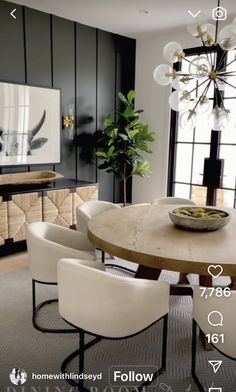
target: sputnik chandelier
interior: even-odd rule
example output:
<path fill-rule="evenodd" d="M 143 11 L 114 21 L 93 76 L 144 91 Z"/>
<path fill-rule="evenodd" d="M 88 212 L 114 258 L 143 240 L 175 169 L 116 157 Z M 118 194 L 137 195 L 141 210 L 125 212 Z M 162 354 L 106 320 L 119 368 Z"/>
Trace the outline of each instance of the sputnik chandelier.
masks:
<path fill-rule="evenodd" d="M 236 89 L 232 82 L 232 77 L 236 76 L 236 67 L 232 70 L 227 70 L 228 66 L 236 62 L 236 51 L 233 59 L 227 65 L 227 53 L 236 48 L 236 17 L 231 24 L 225 26 L 218 33 L 218 20 L 216 20 L 216 25 L 209 23 L 206 16 L 201 13 L 192 21 L 187 25 L 188 31 L 195 37 L 200 39 L 203 46 L 206 50 L 204 54 L 196 57 L 191 62 L 187 59 L 183 50 L 180 44 L 176 42 L 168 42 L 164 48 L 163 53 L 165 58 L 170 64 L 162 64 L 157 66 L 153 73 L 154 80 L 161 85 L 171 85 L 174 90 L 169 97 L 169 104 L 172 110 L 180 112 L 180 125 L 182 129 L 190 130 L 195 126 L 196 120 L 196 116 L 207 112 L 210 108 L 210 101 L 207 95 L 209 89 L 213 84 L 215 94 L 214 105 L 213 109 L 209 115 L 208 121 L 211 129 L 217 131 L 221 131 L 225 129 L 230 119 L 230 111 L 224 105 L 224 90 L 226 84 Z M 188 62 L 188 72 L 175 69 L 173 64 L 180 62 Z M 217 44 L 222 50 L 221 58 L 217 60 L 216 49 Z M 193 89 L 187 87 L 191 84 L 191 80 L 197 82 Z M 219 1 L 218 6 L 216 10 L 221 9 Z"/>

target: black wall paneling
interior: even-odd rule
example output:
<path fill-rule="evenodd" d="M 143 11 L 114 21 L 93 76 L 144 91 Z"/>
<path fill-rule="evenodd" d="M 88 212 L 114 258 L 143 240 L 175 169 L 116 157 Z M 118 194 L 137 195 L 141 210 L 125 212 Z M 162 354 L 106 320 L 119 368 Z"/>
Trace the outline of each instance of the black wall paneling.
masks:
<path fill-rule="evenodd" d="M 48 87 L 52 87 L 51 66 L 52 68 L 51 59 L 51 38 L 50 19 L 50 15 L 45 13 L 28 8 L 24 8 L 25 32 L 25 40 L 26 74 L 26 80 L 29 84 Z M 31 170 L 53 170 L 53 165 L 35 165 Z"/>
<path fill-rule="evenodd" d="M 94 155 L 94 150 L 93 146 L 94 142 L 93 135 L 96 130 L 96 112 L 97 98 L 96 94 L 97 74 L 97 54 L 96 33 L 96 29 L 86 26 L 80 24 L 76 24 L 76 87 L 77 95 L 76 99 L 77 107 L 77 151 L 78 155 L 77 160 L 78 179 L 89 181 L 96 181 L 96 159 Z"/>
<path fill-rule="evenodd" d="M 0 174 L 16 173 L 19 172 L 25 172 L 29 171 L 29 167 L 27 166 L 16 166 L 12 167 L 4 167 L 0 168 Z"/>
<path fill-rule="evenodd" d="M 98 162 L 94 153 L 94 140 L 93 135 L 96 130 L 104 127 L 103 123 L 105 116 L 109 113 L 113 114 L 118 103 L 116 97 L 118 91 L 126 92 L 134 87 L 135 57 L 135 40 L 123 37 L 25 7 L 0 0 L 0 49 L 1 53 L 0 70 L 0 81 L 23 83 L 39 86 L 61 88 L 62 115 L 68 114 L 70 104 L 74 104 L 76 117 L 75 138 L 70 140 L 66 129 L 61 129 L 62 151 L 62 162 L 56 166 L 50 165 L 0 167 L 0 173 L 5 173 L 34 170 L 55 170 L 61 173 L 67 178 L 77 179 L 92 182 L 99 181 L 99 198 L 111 201 L 120 201 L 120 188 L 114 180 L 113 176 L 97 168 Z M 16 20 L 11 17 L 10 12 L 16 7 Z"/>
<path fill-rule="evenodd" d="M 115 35 L 104 31 L 98 30 L 98 61 L 97 78 L 98 76 L 97 85 L 97 125 L 98 129 L 102 129 L 105 115 L 110 114 L 114 117 L 115 107 L 115 95 L 116 73 L 115 64 L 116 66 L 116 60 Z M 103 170 L 98 169 L 97 176 L 99 187 L 99 199 L 113 201 L 113 189 L 114 183 L 112 175 L 107 173 Z"/>
<path fill-rule="evenodd" d="M 29 8 L 25 8 L 25 29 L 26 51 L 27 77 L 27 83 L 41 86 L 50 87 L 52 86 L 51 69 L 51 44 L 50 21 L 50 15 L 45 13 L 34 10 Z"/>
<path fill-rule="evenodd" d="M 10 81 L 14 82 L 25 83 L 25 72 L 24 49 L 23 19 L 23 10 L 21 6 L 1 0 L 0 3 L 0 47 L 1 51 L 0 70 L 0 81 Z M 17 18 L 15 19 L 10 15 L 11 11 L 16 7 L 16 12 Z"/>
<path fill-rule="evenodd" d="M 117 109 L 120 110 L 120 101 L 118 97 L 118 92 L 123 92 L 121 93 L 126 94 L 132 89 L 134 89 L 135 81 L 135 51 L 136 47 L 135 44 L 135 40 L 131 39 L 118 35 L 116 35 L 116 79 L 115 104 Z M 115 180 L 114 183 L 114 202 L 121 202 L 123 199 L 123 189 L 120 183 Z M 132 180 L 130 177 L 127 181 L 127 202 L 132 202 Z"/>
<path fill-rule="evenodd" d="M 23 17 L 23 9 L 21 6 L 3 1 L 0 1 L 0 50 L 1 54 L 0 65 L 0 81 L 7 81 L 25 83 L 25 77 L 24 40 Z M 9 172 L 19 172 L 28 171 L 28 166 L 12 168 L 0 168 L 0 173 L 4 174 Z M 17 18 L 15 21 L 10 14 L 14 8 L 16 8 Z M 2 126 L 0 122 L 0 130 Z"/>
<path fill-rule="evenodd" d="M 62 110 L 62 116 L 68 114 L 70 104 L 75 104 L 75 37 L 74 22 L 61 18 L 53 16 L 52 20 L 53 54 L 53 71 L 54 87 L 60 88 L 62 92 L 61 98 Z M 61 139 L 62 143 L 61 158 L 61 164 L 56 165 L 56 170 L 63 174 L 66 173 L 67 178 L 75 178 L 76 163 L 75 158 L 75 149 L 74 140 L 70 140 L 68 137 L 68 129 L 62 129 L 62 135 Z"/>
<path fill-rule="evenodd" d="M 127 39 L 127 38 L 116 34 L 116 40 L 117 62 L 117 67 L 116 78 L 117 92 L 122 91 L 125 95 L 129 90 L 134 89 L 135 81 L 135 51 L 136 47 L 135 44 L 135 40 L 131 39 Z"/>

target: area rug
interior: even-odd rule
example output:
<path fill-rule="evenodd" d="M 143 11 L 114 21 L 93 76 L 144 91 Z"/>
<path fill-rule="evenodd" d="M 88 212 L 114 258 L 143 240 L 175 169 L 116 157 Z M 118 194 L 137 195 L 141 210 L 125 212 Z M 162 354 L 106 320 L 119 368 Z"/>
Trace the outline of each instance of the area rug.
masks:
<path fill-rule="evenodd" d="M 17 271 L 0 274 L 0 392 L 7 392 L 21 391 L 26 392 L 71 392 L 76 390 L 68 385 L 66 381 L 60 378 L 60 365 L 65 357 L 78 348 L 79 344 L 78 334 L 51 334 L 39 332 L 33 328 L 31 320 L 32 315 L 31 304 L 31 279 L 27 269 L 22 269 Z M 124 341 L 113 341 L 103 340 L 86 352 L 86 374 L 100 374 L 103 379 L 94 381 L 86 381 L 85 386 L 92 392 L 125 392 L 133 389 L 121 388 L 117 387 L 111 388 L 108 383 L 108 371 L 112 365 L 139 366 L 149 365 L 160 366 L 161 334 L 161 325 L 157 324 L 143 334 Z M 191 358 L 191 315 L 192 301 L 191 297 L 172 296 L 171 301 L 171 307 L 169 316 L 167 366 L 166 372 L 159 377 L 155 386 L 148 387 L 145 391 L 156 392 L 198 392 L 190 374 Z M 236 392 L 236 371 L 235 362 L 229 360 L 215 351 L 205 352 L 200 344 L 198 344 L 198 372 L 207 392 L 210 387 L 221 387 L 223 392 Z M 58 313 L 57 304 L 49 306 L 42 311 L 40 321 L 42 325 L 56 327 L 65 325 Z M 9 378 L 9 374 L 13 368 L 24 368 L 27 374 L 27 381 L 21 386 L 14 385 Z M 48 287 L 42 286 L 39 291 L 39 300 L 56 296 L 56 287 Z M 223 360 L 223 364 L 216 375 L 213 371 L 207 360 Z M 174 281 L 179 277 L 175 274 L 166 272 L 162 276 L 162 280 Z M 69 370 L 73 373 L 78 371 L 78 357 L 72 363 Z M 48 379 L 42 379 L 42 375 L 48 375 Z"/>

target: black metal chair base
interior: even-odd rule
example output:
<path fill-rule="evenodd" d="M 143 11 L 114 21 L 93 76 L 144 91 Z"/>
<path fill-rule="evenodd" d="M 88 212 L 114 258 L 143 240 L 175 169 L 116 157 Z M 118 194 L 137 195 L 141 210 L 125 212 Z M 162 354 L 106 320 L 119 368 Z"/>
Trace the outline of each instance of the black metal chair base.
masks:
<path fill-rule="evenodd" d="M 124 267 L 118 264 L 106 263 L 105 262 L 105 253 L 104 251 L 100 251 L 102 252 L 102 263 L 106 266 L 104 267 L 115 268 L 120 269 L 130 273 L 134 274 L 137 272 L 134 270 L 130 269 L 126 267 Z"/>
<path fill-rule="evenodd" d="M 156 380 L 158 376 L 162 374 L 166 369 L 161 367 L 159 370 L 154 373 L 153 374 L 152 381 L 148 381 L 141 384 L 138 388 L 133 391 L 134 392 L 138 390 L 140 392 L 142 392 L 143 388 L 150 385 L 151 384 Z"/>
<path fill-rule="evenodd" d="M 97 344 L 102 339 L 100 337 L 96 337 L 88 343 L 76 350 L 67 357 L 66 357 L 62 363 L 61 368 L 61 372 L 64 374 L 68 373 L 67 372 L 67 367 L 70 362 L 77 356 L 79 355 L 84 356 L 84 352 L 95 344 Z M 67 382 L 71 385 L 78 388 L 79 391 L 88 392 L 90 392 L 90 390 L 89 390 L 83 386 L 83 380 L 78 382 L 75 381 L 70 379 L 66 379 Z"/>
<path fill-rule="evenodd" d="M 85 351 L 94 345 L 101 341 L 102 337 L 97 336 L 87 344 L 84 343 L 84 336 L 86 332 L 82 330 L 78 329 L 80 336 L 80 347 L 63 360 L 61 367 L 61 374 L 68 374 L 67 367 L 74 358 L 79 355 L 80 358 L 79 363 L 79 374 L 84 374 L 84 357 Z M 146 381 L 136 388 L 135 391 L 142 392 L 143 388 L 153 383 L 156 378 L 166 370 L 166 359 L 167 337 L 168 319 L 168 315 L 166 315 L 162 318 L 163 320 L 162 347 L 161 366 L 156 372 L 152 373 L 153 376 L 151 381 Z M 66 381 L 72 386 L 77 388 L 79 392 L 90 392 L 90 389 L 87 389 L 84 385 L 84 380 L 82 379 L 77 382 L 71 379 L 66 379 Z M 120 340 L 125 339 L 130 337 L 123 338 L 106 338 L 112 340 Z M 131 336 L 138 335 L 137 333 Z"/>
<path fill-rule="evenodd" d="M 55 302 L 58 302 L 58 299 L 50 299 L 42 302 L 36 306 L 36 294 L 35 285 L 36 281 L 32 279 L 32 305 L 33 307 L 32 312 L 33 310 L 32 322 L 35 329 L 41 332 L 48 333 L 77 333 L 77 329 L 71 329 L 73 328 L 68 329 L 58 328 L 48 328 L 40 326 L 37 321 L 38 314 L 40 309 L 41 309 L 45 306 Z M 42 282 L 38 282 L 36 283 L 44 284 L 46 284 Z M 46 283 L 51 285 L 56 283 Z"/>
<path fill-rule="evenodd" d="M 130 269 L 126 267 L 120 266 L 119 264 L 115 264 L 105 263 L 105 267 L 120 269 L 130 273 L 134 274 L 137 272 L 134 270 Z"/>

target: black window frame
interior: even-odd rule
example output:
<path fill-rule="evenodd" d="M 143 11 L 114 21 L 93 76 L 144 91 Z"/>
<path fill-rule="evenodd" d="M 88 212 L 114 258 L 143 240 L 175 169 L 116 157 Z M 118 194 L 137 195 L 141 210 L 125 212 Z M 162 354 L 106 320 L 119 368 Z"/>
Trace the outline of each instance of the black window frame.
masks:
<path fill-rule="evenodd" d="M 176 160 L 178 125 L 178 118 L 179 114 L 175 111 L 171 110 L 170 117 L 170 123 L 169 146 L 168 166 L 167 189 L 167 196 L 173 196 L 175 183 L 182 184 L 178 181 L 175 181 L 176 164 Z M 220 63 L 223 65 L 226 60 L 224 57 L 224 51 L 218 45 L 209 48 L 202 46 L 193 48 L 189 48 L 184 50 L 186 56 L 193 56 L 206 55 L 206 53 L 210 53 L 215 52 L 217 61 L 216 66 Z M 221 136 L 221 132 L 216 132 L 211 130 L 210 147 L 210 158 L 214 159 L 218 159 L 219 155 Z M 207 189 L 207 198 L 206 203 L 209 205 L 214 205 L 216 202 L 216 189 Z M 181 69 L 181 63 L 177 63 L 173 66 L 177 71 Z M 214 91 L 214 105 L 219 99 L 216 91 Z M 194 186 L 204 186 L 190 182 L 188 183 L 182 183 L 187 185 Z M 196 143 L 199 144 L 207 144 L 205 143 Z M 228 189 L 224 187 L 223 189 Z M 234 203 L 235 206 L 235 200 Z"/>

